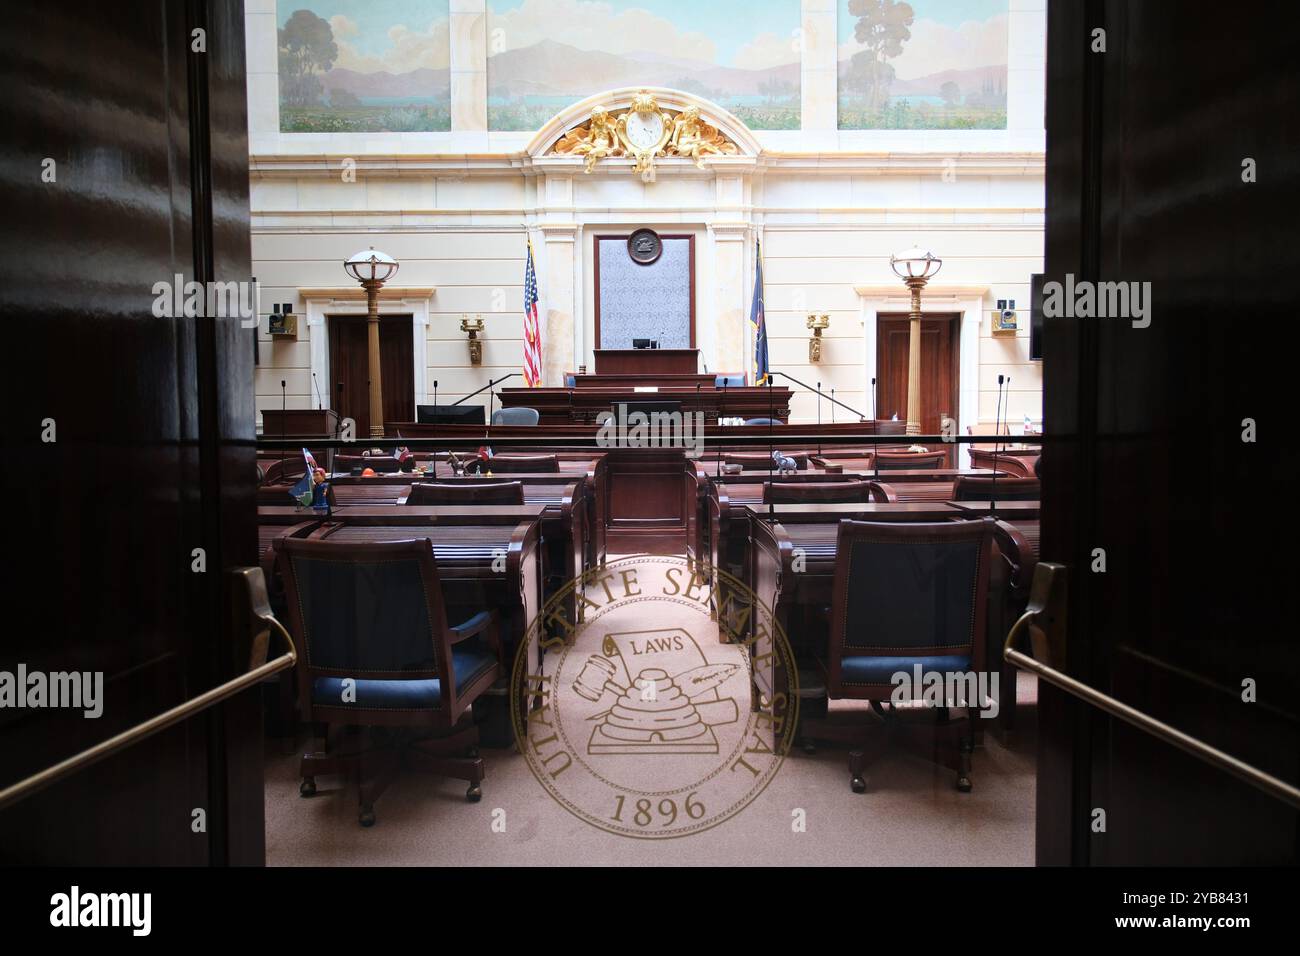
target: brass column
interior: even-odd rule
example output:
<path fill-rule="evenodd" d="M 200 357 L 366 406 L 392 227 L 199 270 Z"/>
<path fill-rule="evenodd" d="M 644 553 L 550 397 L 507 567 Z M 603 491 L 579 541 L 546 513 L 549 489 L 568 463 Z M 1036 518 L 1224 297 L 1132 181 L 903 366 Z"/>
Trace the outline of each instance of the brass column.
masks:
<path fill-rule="evenodd" d="M 921 433 L 920 421 L 921 349 L 921 293 L 928 280 L 937 274 L 943 261 L 931 253 L 918 247 L 914 247 L 890 257 L 891 268 L 904 282 L 910 292 L 911 306 L 909 328 L 909 348 L 906 435 L 917 435 Z"/>
<path fill-rule="evenodd" d="M 380 438 L 384 436 L 381 370 L 379 295 L 384 283 L 397 273 L 399 265 L 395 259 L 371 247 L 354 255 L 344 262 L 345 271 L 362 286 L 366 293 L 367 305 L 368 358 L 370 438 Z"/>
<path fill-rule="evenodd" d="M 919 435 L 921 431 L 919 419 L 920 409 L 921 353 L 921 291 L 926 282 L 926 278 L 911 278 L 905 281 L 911 292 L 911 307 L 909 329 L 909 349 L 906 435 Z"/>
<path fill-rule="evenodd" d="M 370 437 L 379 438 L 384 436 L 382 393 L 379 311 L 378 302 L 381 282 L 368 280 L 362 283 L 367 295 L 369 395 Z"/>

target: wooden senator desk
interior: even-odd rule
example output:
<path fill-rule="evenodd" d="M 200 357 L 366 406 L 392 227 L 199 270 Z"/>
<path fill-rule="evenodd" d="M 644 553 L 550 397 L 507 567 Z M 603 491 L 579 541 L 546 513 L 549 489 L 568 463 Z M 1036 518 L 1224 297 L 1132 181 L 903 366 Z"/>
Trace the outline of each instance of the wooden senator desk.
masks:
<path fill-rule="evenodd" d="M 707 476 L 702 503 L 701 531 L 704 536 L 697 538 L 699 553 L 724 570 L 742 577 L 749 570 L 745 555 L 748 545 L 748 507 L 762 505 L 763 484 L 770 477 L 766 469 L 756 469 L 718 478 Z M 951 498 L 953 480 L 959 475 L 989 476 L 989 472 L 927 469 L 913 471 L 895 471 L 886 473 L 904 479 L 895 486 L 882 482 L 882 491 L 901 501 L 943 502 Z M 850 480 L 872 480 L 871 471 L 856 471 L 846 467 L 841 471 L 828 472 L 820 468 L 812 468 L 772 479 L 783 483 L 802 482 L 834 482 Z"/>
<path fill-rule="evenodd" d="M 587 564 L 604 563 L 606 553 L 605 532 L 609 522 L 609 479 L 608 456 L 604 450 L 591 447 L 596 430 L 591 425 L 568 425 L 547 427 L 542 441 L 535 445 L 513 444 L 493 447 L 498 454 L 555 454 L 559 459 L 560 474 L 575 480 L 580 472 L 585 477 L 584 493 L 588 509 L 583 521 L 591 542 L 587 550 Z M 458 454 L 470 451 L 466 442 L 492 445 L 494 436 L 499 439 L 534 439 L 539 437 L 539 428 L 535 426 L 452 425 L 402 422 L 390 422 L 387 427 L 393 434 L 412 439 L 454 439 L 459 443 L 456 448 Z M 537 483 L 555 480 L 555 475 L 542 476 L 529 474 L 528 478 Z M 520 478 L 520 473 L 503 473 L 496 478 Z M 437 474 L 440 481 L 444 473 L 441 462 Z M 536 392 L 542 389 L 522 389 L 526 392 Z M 445 452 L 438 455 L 445 463 Z M 451 474 L 448 464 L 445 474 Z"/>
<path fill-rule="evenodd" d="M 692 376 L 657 376 L 660 383 L 653 392 L 635 391 L 636 387 L 648 387 L 644 376 L 616 377 L 613 381 L 589 382 L 581 386 L 548 388 L 508 388 L 500 391 L 502 407 L 531 407 L 539 411 L 540 425 L 593 424 L 602 412 L 615 411 L 621 403 L 673 401 L 679 403 L 682 413 L 703 413 L 706 424 L 714 424 L 719 417 L 757 418 L 774 417 L 784 421 L 788 419 L 792 390 L 787 387 L 762 387 L 746 386 L 719 388 L 712 384 L 713 376 Z"/>
<path fill-rule="evenodd" d="M 743 555 L 747 553 L 749 533 L 749 506 L 762 504 L 764 484 L 770 479 L 767 470 L 755 470 L 705 479 L 702 512 L 697 538 L 692 545 L 711 565 L 745 580 L 749 569 Z M 856 481 L 860 476 L 850 473 L 826 473 L 819 469 L 809 469 L 782 476 L 772 473 L 770 480 L 784 484 Z"/>
<path fill-rule="evenodd" d="M 454 484 L 465 483 L 469 484 L 502 481 L 520 481 L 525 503 L 545 505 L 542 534 L 548 543 L 562 546 L 562 552 L 556 552 L 551 568 L 567 574 L 566 581 L 574 578 L 587 567 L 603 563 L 605 555 L 605 538 L 603 526 L 597 524 L 594 516 L 604 512 L 597 505 L 594 483 L 585 472 L 535 473 L 503 473 L 490 476 L 455 476 L 447 463 L 439 462 L 434 477 L 425 476 L 425 481 Z"/>

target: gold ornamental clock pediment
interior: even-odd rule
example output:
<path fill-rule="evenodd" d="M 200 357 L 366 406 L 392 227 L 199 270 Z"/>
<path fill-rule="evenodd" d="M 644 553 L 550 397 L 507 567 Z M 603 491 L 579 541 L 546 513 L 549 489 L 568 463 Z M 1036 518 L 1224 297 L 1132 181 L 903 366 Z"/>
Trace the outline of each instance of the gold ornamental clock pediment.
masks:
<path fill-rule="evenodd" d="M 691 159 L 697 167 L 704 168 L 704 160 L 711 156 L 736 155 L 738 146 L 702 117 L 698 106 L 691 105 L 676 113 L 659 107 L 653 94 L 643 89 L 633 99 L 631 104 L 615 115 L 602 106 L 593 108 L 590 121 L 563 134 L 552 148 L 552 153 L 585 157 L 584 171 L 590 173 L 599 159 L 626 156 L 634 160 L 633 169 L 645 183 L 655 180 L 655 157 L 672 156 Z"/>

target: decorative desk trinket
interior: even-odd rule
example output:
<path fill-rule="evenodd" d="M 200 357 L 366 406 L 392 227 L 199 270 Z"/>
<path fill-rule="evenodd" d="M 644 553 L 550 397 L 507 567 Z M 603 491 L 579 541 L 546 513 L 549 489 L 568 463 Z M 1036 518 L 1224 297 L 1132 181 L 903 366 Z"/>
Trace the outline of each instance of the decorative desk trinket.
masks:
<path fill-rule="evenodd" d="M 778 450 L 772 451 L 772 458 L 778 473 L 782 475 L 796 473 L 798 469 L 797 462 L 795 459 L 785 455 Z"/>

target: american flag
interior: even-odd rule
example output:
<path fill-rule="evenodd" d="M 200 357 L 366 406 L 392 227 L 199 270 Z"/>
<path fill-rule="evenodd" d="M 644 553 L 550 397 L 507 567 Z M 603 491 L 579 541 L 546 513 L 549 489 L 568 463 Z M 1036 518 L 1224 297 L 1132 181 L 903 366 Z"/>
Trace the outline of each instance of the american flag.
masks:
<path fill-rule="evenodd" d="M 523 376 L 527 387 L 541 386 L 541 341 L 538 311 L 538 290 L 531 242 L 529 242 L 524 284 L 524 312 L 523 331 L 524 337 Z"/>

